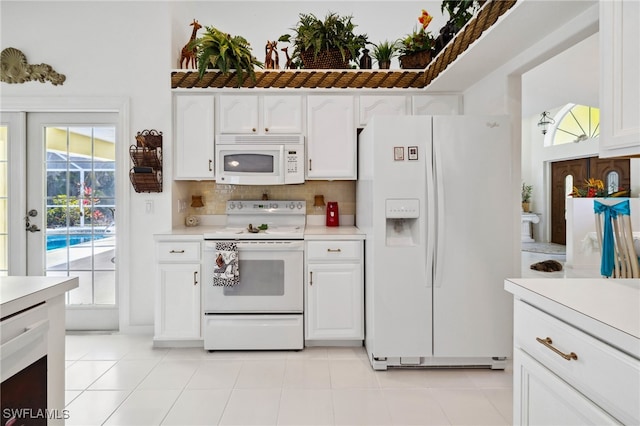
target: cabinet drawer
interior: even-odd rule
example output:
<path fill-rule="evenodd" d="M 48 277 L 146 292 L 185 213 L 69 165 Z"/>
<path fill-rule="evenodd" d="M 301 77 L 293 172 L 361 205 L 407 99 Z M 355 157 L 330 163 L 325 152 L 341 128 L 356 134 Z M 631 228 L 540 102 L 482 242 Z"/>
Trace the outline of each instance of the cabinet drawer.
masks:
<path fill-rule="evenodd" d="M 198 242 L 183 242 L 177 241 L 175 242 L 163 242 L 157 243 L 157 260 L 160 262 L 172 262 L 195 261 L 200 261 L 201 244 Z"/>
<path fill-rule="evenodd" d="M 309 241 L 307 244 L 307 260 L 359 260 L 361 256 L 361 247 L 362 245 L 360 241 Z"/>
<path fill-rule="evenodd" d="M 637 403 L 640 399 L 640 361 L 616 349 L 580 330 L 522 301 L 516 300 L 514 307 L 514 344 L 532 357 L 555 373 L 624 424 L 640 424 L 640 407 Z M 552 341 L 547 344 L 564 354 L 575 354 L 577 358 L 568 360 L 540 341 L 548 338 Z"/>

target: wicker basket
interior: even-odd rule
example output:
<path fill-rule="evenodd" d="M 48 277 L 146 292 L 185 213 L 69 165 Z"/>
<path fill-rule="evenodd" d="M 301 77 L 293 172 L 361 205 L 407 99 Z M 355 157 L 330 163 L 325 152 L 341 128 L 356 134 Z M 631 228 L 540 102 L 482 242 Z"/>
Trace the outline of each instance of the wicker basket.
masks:
<path fill-rule="evenodd" d="M 329 49 L 327 50 L 323 50 L 314 55 L 313 50 L 308 50 L 301 52 L 301 58 L 305 69 L 347 69 L 350 56 L 349 52 L 345 52 L 345 59 L 343 59 L 339 49 Z"/>
<path fill-rule="evenodd" d="M 405 55 L 399 57 L 401 68 L 406 69 L 422 69 L 426 68 L 431 61 L 432 57 L 430 50 L 426 50 L 411 54 Z"/>

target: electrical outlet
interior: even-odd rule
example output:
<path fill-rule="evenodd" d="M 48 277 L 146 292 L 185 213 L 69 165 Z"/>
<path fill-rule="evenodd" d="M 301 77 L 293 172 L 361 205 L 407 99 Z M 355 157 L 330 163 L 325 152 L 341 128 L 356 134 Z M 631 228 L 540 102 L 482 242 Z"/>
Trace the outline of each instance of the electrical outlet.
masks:
<path fill-rule="evenodd" d="M 179 199 L 178 202 L 178 213 L 184 213 L 186 210 L 186 201 L 183 199 Z"/>

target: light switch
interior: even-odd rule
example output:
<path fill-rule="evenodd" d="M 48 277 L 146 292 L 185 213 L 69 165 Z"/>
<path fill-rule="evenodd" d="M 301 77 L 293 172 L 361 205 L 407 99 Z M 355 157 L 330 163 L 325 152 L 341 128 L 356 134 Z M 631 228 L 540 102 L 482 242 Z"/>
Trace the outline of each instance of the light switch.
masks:
<path fill-rule="evenodd" d="M 146 200 L 145 203 L 145 213 L 148 214 L 153 214 L 154 210 L 154 204 L 153 200 Z"/>

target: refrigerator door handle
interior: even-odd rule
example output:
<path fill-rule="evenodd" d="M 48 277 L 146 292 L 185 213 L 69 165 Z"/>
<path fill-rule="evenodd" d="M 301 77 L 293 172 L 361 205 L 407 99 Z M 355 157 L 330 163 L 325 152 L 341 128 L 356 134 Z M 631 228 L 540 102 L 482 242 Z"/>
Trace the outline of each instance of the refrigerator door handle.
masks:
<path fill-rule="evenodd" d="M 442 283 L 442 267 L 445 239 L 444 235 L 445 221 L 444 184 L 444 180 L 442 177 L 442 171 L 441 167 L 442 163 L 441 155 L 436 140 L 433 143 L 433 155 L 434 157 L 433 164 L 435 179 L 435 204 L 437 207 L 434 224 L 435 230 L 435 247 L 433 282 L 433 287 L 441 287 Z"/>
<path fill-rule="evenodd" d="M 430 161 L 426 161 L 426 196 L 427 208 L 425 209 L 427 216 L 426 221 L 427 225 L 426 252 L 426 275 L 425 286 L 428 288 L 433 286 L 433 273 L 436 238 L 436 209 L 435 204 L 437 201 L 435 190 L 434 174 L 435 166 L 432 158 Z M 433 155 L 433 147 L 432 149 L 432 157 Z"/>

